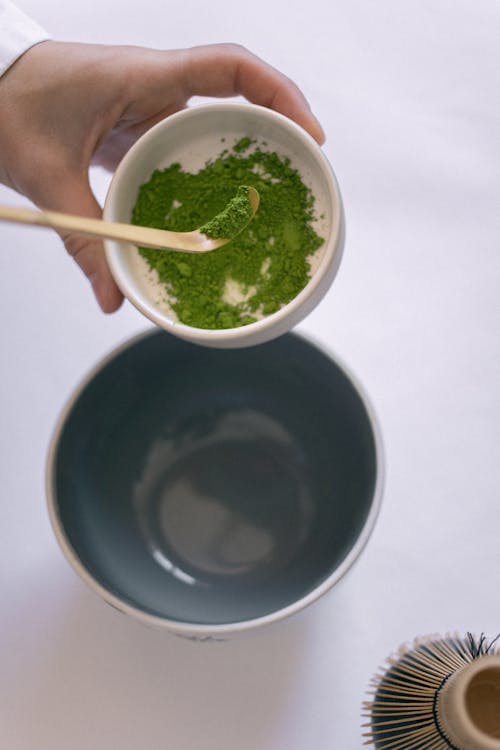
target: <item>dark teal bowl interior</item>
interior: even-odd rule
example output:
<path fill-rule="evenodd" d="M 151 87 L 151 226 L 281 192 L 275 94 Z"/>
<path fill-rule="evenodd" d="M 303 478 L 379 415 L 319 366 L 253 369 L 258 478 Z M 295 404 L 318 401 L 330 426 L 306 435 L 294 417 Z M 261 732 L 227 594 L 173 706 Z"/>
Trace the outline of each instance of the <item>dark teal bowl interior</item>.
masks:
<path fill-rule="evenodd" d="M 109 359 L 80 391 L 62 426 L 56 447 L 52 476 L 55 508 L 68 541 L 82 564 L 100 585 L 126 603 L 146 613 L 179 622 L 210 625 L 239 622 L 258 618 L 299 601 L 330 576 L 346 557 L 360 535 L 372 505 L 377 473 L 376 446 L 371 422 L 361 397 L 342 369 L 323 352 L 294 333 L 250 349 L 220 350 L 191 345 L 158 330 L 134 341 Z"/>

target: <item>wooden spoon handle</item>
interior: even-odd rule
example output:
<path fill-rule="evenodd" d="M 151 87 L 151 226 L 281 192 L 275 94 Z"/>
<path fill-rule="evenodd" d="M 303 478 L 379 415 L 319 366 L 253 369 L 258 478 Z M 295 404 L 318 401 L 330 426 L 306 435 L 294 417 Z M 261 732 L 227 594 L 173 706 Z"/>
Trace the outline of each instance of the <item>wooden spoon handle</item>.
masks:
<path fill-rule="evenodd" d="M 188 232 L 173 232 L 151 228 L 111 222 L 50 211 L 39 211 L 27 208 L 0 206 L 0 220 L 16 223 L 48 227 L 58 230 L 77 232 L 85 235 L 102 238 L 107 238 L 130 243 L 134 245 L 158 249 L 170 249 L 185 252 L 202 252 L 211 250 L 222 244 L 227 240 L 209 240 L 198 231 Z"/>

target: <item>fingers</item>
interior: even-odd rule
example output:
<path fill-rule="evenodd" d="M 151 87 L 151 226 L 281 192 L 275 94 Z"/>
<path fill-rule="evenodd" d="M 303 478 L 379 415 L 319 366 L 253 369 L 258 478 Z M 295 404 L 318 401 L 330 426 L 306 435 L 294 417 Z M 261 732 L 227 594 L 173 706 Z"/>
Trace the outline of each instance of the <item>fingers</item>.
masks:
<path fill-rule="evenodd" d="M 240 94 L 253 103 L 268 107 L 292 119 L 308 131 L 317 142 L 321 144 L 325 141 L 325 135 L 321 126 L 312 112 L 306 99 L 296 84 L 280 72 L 244 48 L 234 44 L 216 44 L 192 48 L 185 51 L 185 64 L 183 68 L 184 84 L 187 95 L 224 97 Z"/>
<path fill-rule="evenodd" d="M 103 313 L 111 313 L 116 311 L 121 305 L 123 301 L 123 296 L 110 273 L 104 254 L 104 249 L 101 242 L 75 233 L 70 233 L 64 237 L 64 243 L 67 250 L 80 267 L 90 282 L 97 301 Z"/>
<path fill-rule="evenodd" d="M 110 272 L 105 256 L 103 245 L 101 241 L 74 232 L 60 233 L 68 252 L 80 267 L 91 284 L 96 299 L 103 312 L 111 313 L 117 310 L 123 301 L 123 297 Z M 102 212 L 87 182 L 74 180 L 60 184 L 52 191 L 50 197 L 44 201 L 43 208 L 87 217 L 102 218 Z"/>

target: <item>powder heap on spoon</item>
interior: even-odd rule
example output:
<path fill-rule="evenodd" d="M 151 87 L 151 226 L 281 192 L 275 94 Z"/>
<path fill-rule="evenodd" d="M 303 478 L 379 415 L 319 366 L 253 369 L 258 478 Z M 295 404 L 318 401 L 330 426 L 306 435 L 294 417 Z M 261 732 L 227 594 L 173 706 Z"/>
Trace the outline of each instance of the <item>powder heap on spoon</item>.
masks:
<path fill-rule="evenodd" d="M 249 186 L 240 186 L 235 195 L 229 202 L 221 212 L 200 227 L 200 232 L 211 238 L 233 238 L 248 224 L 252 217 L 252 206 L 249 199 L 249 194 L 250 190 Z"/>

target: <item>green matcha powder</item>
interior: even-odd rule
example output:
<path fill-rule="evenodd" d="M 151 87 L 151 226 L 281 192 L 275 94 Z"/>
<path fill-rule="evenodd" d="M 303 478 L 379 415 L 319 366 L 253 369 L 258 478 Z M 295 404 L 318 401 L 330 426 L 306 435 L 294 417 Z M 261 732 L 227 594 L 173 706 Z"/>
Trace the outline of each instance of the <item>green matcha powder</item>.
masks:
<path fill-rule="evenodd" d="M 252 217 L 252 209 L 248 195 L 250 189 L 249 186 L 240 186 L 236 194 L 229 202 L 222 212 L 218 214 L 200 228 L 200 232 L 211 238 L 222 238 L 229 239 L 233 238 L 248 224 Z"/>
<path fill-rule="evenodd" d="M 309 280 L 310 266 L 308 259 L 324 243 L 311 226 L 314 217 L 314 198 L 288 159 L 262 149 L 264 145 L 250 149 L 256 143 L 244 137 L 196 173 L 185 172 L 178 163 L 154 172 L 148 182 L 141 186 L 132 217 L 133 224 L 177 231 L 190 231 L 198 227 L 211 237 L 232 236 L 246 220 L 241 213 L 251 211 L 247 196 L 248 186 L 254 187 L 260 195 L 260 203 L 256 215 L 244 229 L 227 244 L 213 251 L 198 255 L 140 248 L 140 252 L 165 288 L 170 306 L 183 324 L 206 329 L 222 329 L 242 326 L 277 311 L 296 296 Z"/>

